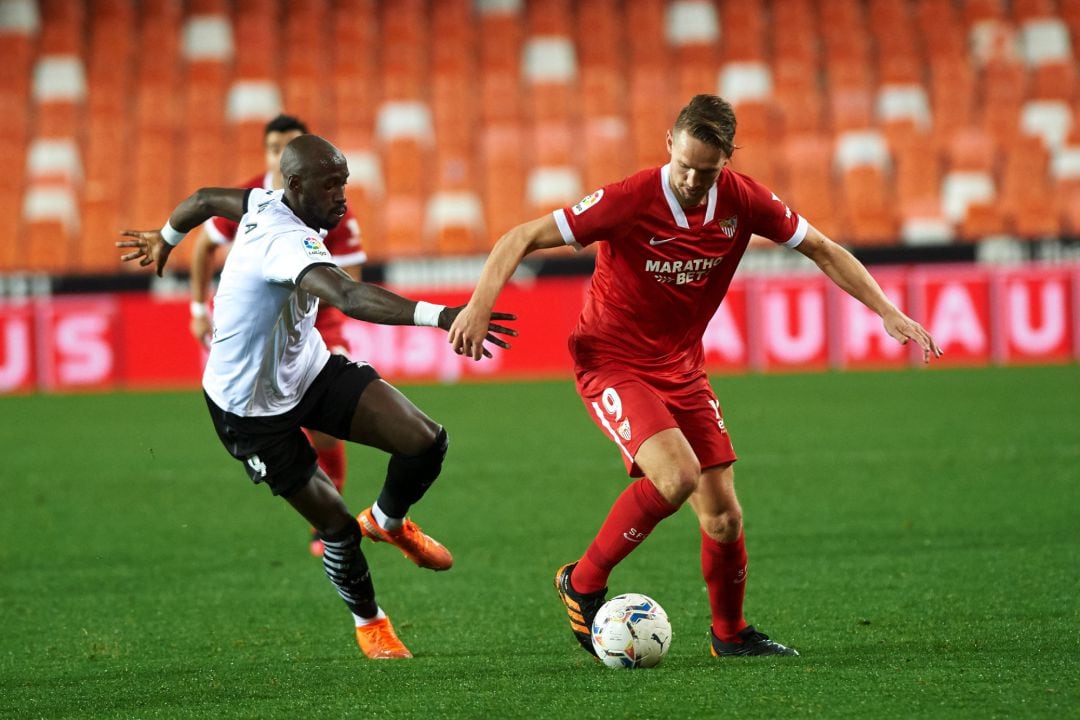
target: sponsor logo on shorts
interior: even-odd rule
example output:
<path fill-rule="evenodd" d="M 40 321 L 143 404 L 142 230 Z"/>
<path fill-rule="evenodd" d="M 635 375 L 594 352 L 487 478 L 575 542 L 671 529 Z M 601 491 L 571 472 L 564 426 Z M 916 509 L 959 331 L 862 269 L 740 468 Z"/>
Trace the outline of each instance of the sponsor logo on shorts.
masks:
<path fill-rule="evenodd" d="M 634 543 L 640 543 L 647 537 L 648 533 L 641 532 L 632 527 L 627 531 L 623 533 L 623 537 L 627 540 Z"/>
<path fill-rule="evenodd" d="M 624 441 L 630 441 L 631 437 L 631 429 L 628 417 L 621 422 L 617 430 L 619 436 L 623 438 Z"/>

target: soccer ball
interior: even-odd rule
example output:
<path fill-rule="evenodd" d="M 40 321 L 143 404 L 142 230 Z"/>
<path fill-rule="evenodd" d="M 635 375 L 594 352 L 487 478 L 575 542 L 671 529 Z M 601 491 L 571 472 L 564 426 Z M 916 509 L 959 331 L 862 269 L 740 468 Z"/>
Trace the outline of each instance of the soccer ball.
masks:
<path fill-rule="evenodd" d="M 598 657 L 606 666 L 614 668 L 648 668 L 656 666 L 669 650 L 672 634 L 671 626 L 665 611 L 655 600 L 643 594 L 629 593 L 617 596 L 607 601 L 598 611 L 592 624 L 591 632 L 593 647 Z"/>

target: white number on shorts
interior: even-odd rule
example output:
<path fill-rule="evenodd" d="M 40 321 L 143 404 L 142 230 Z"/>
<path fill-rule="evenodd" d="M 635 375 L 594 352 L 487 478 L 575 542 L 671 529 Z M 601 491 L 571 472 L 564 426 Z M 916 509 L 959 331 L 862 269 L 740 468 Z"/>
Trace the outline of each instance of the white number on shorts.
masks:
<path fill-rule="evenodd" d="M 613 416 L 616 421 L 622 419 L 622 406 L 621 399 L 615 389 L 609 387 L 604 390 L 602 394 L 602 402 L 604 409 L 608 414 Z"/>
<path fill-rule="evenodd" d="M 711 398 L 707 398 L 707 402 L 714 410 L 719 430 L 723 433 L 726 430 L 724 420 L 720 413 L 719 401 Z"/>
<path fill-rule="evenodd" d="M 267 470 L 265 463 L 259 458 L 257 454 L 255 454 L 248 456 L 247 463 L 255 472 L 259 473 L 260 477 L 266 478 Z"/>

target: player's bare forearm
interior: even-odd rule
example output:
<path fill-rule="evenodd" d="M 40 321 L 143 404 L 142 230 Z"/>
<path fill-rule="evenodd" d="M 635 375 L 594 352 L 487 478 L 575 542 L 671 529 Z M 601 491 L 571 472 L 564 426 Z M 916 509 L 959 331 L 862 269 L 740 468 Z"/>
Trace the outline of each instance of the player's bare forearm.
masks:
<path fill-rule="evenodd" d="M 323 302 L 337 308 L 349 316 L 362 321 L 388 325 L 413 325 L 416 302 L 379 286 L 356 282 L 337 266 L 315 267 L 305 274 L 300 284 L 300 288 L 318 297 Z"/>
<path fill-rule="evenodd" d="M 222 217 L 238 222 L 244 213 L 244 199 L 249 190 L 233 188 L 208 188 L 201 188 L 180 203 L 172 212 L 169 219 L 170 225 L 179 232 L 186 233 L 213 217 Z"/>
<path fill-rule="evenodd" d="M 516 226 L 501 237 L 492 250 L 484 264 L 480 278 L 469 302 L 469 307 L 487 313 L 493 308 L 500 293 L 526 255 L 538 249 L 558 247 L 564 244 L 553 218 L 549 214 L 535 220 Z"/>
<path fill-rule="evenodd" d="M 882 317 L 887 313 L 897 310 L 867 269 L 847 250 L 811 227 L 804 241 L 797 249 L 813 261 L 830 280 L 843 290 Z"/>
<path fill-rule="evenodd" d="M 917 322 L 911 319 L 893 304 L 869 272 L 852 254 L 811 227 L 805 239 L 798 247 L 799 251 L 814 261 L 823 272 L 839 287 L 879 315 L 883 320 L 884 326 L 888 334 L 903 345 L 913 339 L 923 350 L 924 362 L 929 362 L 932 357 L 940 357 L 942 351 L 930 334 Z"/>

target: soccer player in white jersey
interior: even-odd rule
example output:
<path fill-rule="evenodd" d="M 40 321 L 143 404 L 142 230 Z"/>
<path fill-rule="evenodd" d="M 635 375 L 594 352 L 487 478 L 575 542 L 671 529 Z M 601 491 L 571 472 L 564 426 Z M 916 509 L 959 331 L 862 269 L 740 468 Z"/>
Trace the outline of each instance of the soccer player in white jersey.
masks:
<path fill-rule="evenodd" d="M 682 110 L 666 138 L 671 161 L 603 187 L 576 204 L 511 229 L 494 246 L 469 303 L 452 324 L 449 339 L 456 351 L 479 360 L 496 298 L 525 254 L 543 248 L 600 243 L 588 297 L 570 341 L 578 391 L 591 418 L 617 446 L 633 481 L 619 497 L 583 557 L 558 569 L 554 582 L 569 615 L 572 632 L 586 651 L 592 652 L 590 625 L 605 597 L 611 569 L 642 543 L 659 522 L 689 501 L 700 525 L 701 561 L 711 612 L 711 653 L 716 656 L 798 654 L 747 624 L 742 611 L 747 567 L 741 508 L 735 495 L 733 465 L 736 458 L 719 404 L 703 369 L 702 335 L 722 299 L 753 233 L 807 255 L 833 282 L 881 316 L 886 331 L 900 343 L 917 342 L 927 361 L 941 352 L 928 333 L 891 303 L 866 269 L 848 252 L 822 234 L 763 185 L 727 166 L 733 153 L 736 122 L 732 106 L 715 95 L 698 95 Z"/>
<path fill-rule="evenodd" d="M 330 353 L 314 325 L 320 302 L 327 303 L 360 320 L 384 324 L 428 325 L 448 329 L 460 309 L 412 301 L 379 287 L 356 282 L 335 265 L 318 232 L 335 227 L 345 215 L 346 158 L 332 145 L 317 135 L 302 135 L 288 144 L 281 161 L 285 190 L 202 188 L 176 207 L 161 231 L 125 231 L 123 260 L 155 265 L 159 276 L 182 236 L 214 215 L 239 221 L 241 227 L 224 267 L 216 298 L 213 338 L 202 382 L 207 404 L 220 440 L 254 482 L 268 485 L 319 531 L 325 542 L 324 569 L 355 618 L 357 644 L 369 659 L 411 658 L 377 601 L 361 542 L 362 537 L 393 544 L 418 566 L 442 571 L 452 566 L 452 554 L 409 519 L 407 513 L 439 475 L 448 444 L 447 433 L 367 365 Z M 316 459 L 302 427 L 381 449 L 391 455 L 385 481 L 376 502 L 355 519 Z M 510 345 L 491 333 L 516 334 L 512 329 L 491 323 L 488 341 L 506 349 Z M 494 313 L 491 317 L 511 321 L 514 316 Z"/>
<path fill-rule="evenodd" d="M 203 232 L 196 234 L 190 275 L 191 305 L 190 331 L 196 340 L 209 347 L 213 325 L 208 301 L 213 265 L 218 248 L 230 246 L 240 230 L 238 224 L 226 218 L 214 217 L 203 226 Z M 287 115 L 278 115 L 267 123 L 263 133 L 266 167 L 265 172 L 250 178 L 238 188 L 280 189 L 284 187 L 280 159 L 289 141 L 308 132 L 307 126 L 298 118 Z M 327 230 L 323 242 L 336 264 L 355 280 L 361 280 L 361 264 L 367 260 L 363 249 L 358 220 L 349 209 L 346 214 L 334 228 Z M 342 494 L 346 480 L 347 460 L 344 442 L 318 431 L 306 431 L 317 454 L 319 465 Z M 331 352 L 348 355 L 348 344 L 343 331 L 345 316 L 333 306 L 322 303 L 314 325 Z M 309 541 L 310 553 L 321 558 L 324 542 L 313 529 Z"/>

